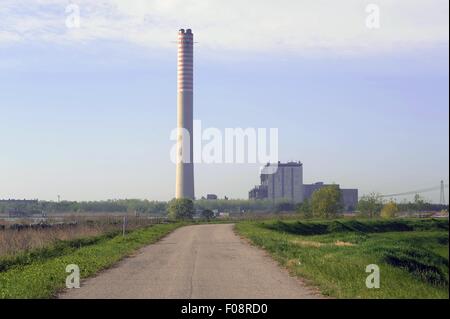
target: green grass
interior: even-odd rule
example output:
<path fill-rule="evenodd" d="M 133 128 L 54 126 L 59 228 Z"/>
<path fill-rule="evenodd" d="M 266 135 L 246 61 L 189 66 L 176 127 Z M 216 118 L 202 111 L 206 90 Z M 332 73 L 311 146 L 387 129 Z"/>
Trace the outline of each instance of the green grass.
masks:
<path fill-rule="evenodd" d="M 23 251 L 15 255 L 0 256 L 0 272 L 6 271 L 16 266 L 23 266 L 56 257 L 66 255 L 80 248 L 98 243 L 107 239 L 111 239 L 121 233 L 120 231 L 115 231 L 113 232 L 109 232 L 101 235 L 70 240 L 57 240 L 55 243 L 42 248 L 35 249 L 28 251 Z"/>
<path fill-rule="evenodd" d="M 152 243 L 156 241 L 181 225 L 181 223 L 173 223 L 171 224 L 160 224 L 130 232 L 124 237 L 120 235 L 114 236 L 110 234 L 93 238 L 68 242 L 63 242 L 49 248 L 18 256 L 14 259 L 0 262 L 6 271 L 0 272 L 0 298 L 51 298 L 60 290 L 65 287 L 65 280 L 68 275 L 65 271 L 67 265 L 74 264 L 79 265 L 81 279 L 85 279 L 101 270 L 109 267 L 142 246 Z"/>
<path fill-rule="evenodd" d="M 448 298 L 449 278 L 448 250 L 449 246 L 448 220 L 419 219 L 413 220 L 341 220 L 324 221 L 285 221 L 243 222 L 235 224 L 238 233 L 250 239 L 254 244 L 267 250 L 278 261 L 296 275 L 305 279 L 321 290 L 324 295 L 340 298 Z M 369 274 L 364 271 L 369 264 L 377 264 L 380 268 L 381 287 L 377 289 L 368 289 L 364 283 Z"/>

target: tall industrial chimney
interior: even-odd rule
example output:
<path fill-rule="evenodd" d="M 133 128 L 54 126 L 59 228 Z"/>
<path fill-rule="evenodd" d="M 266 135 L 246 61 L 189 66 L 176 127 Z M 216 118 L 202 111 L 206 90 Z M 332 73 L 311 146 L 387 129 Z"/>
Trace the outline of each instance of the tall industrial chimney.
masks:
<path fill-rule="evenodd" d="M 177 128 L 178 132 L 177 147 L 176 182 L 176 198 L 185 198 L 194 199 L 194 177 L 193 154 L 193 34 L 191 29 L 180 29 L 178 33 L 178 68 L 177 70 L 178 76 L 177 109 Z"/>

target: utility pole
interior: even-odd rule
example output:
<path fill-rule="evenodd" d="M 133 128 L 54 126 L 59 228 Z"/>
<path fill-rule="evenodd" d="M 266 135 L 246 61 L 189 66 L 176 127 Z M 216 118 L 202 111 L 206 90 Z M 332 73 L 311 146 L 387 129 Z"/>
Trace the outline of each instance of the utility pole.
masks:
<path fill-rule="evenodd" d="M 126 230 L 127 218 L 126 214 L 124 217 L 123 215 L 123 222 L 122 231 L 122 235 L 125 236 Z"/>
<path fill-rule="evenodd" d="M 440 203 L 441 205 L 445 205 L 445 201 L 444 182 L 445 181 L 441 180 L 440 185 Z"/>

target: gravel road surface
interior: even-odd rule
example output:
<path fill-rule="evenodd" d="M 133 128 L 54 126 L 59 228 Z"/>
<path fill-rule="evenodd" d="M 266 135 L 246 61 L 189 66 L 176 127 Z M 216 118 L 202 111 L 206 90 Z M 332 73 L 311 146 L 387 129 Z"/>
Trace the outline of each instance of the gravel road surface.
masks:
<path fill-rule="evenodd" d="M 111 268 L 100 273 L 96 276 L 82 281 L 81 288 L 66 290 L 60 294 L 58 298 L 175 298 L 190 299 L 213 298 L 223 299 L 246 298 L 321 298 L 317 291 L 307 287 L 299 280 L 291 276 L 274 261 L 262 250 L 254 247 L 234 233 L 232 224 L 201 225 L 186 226 L 176 230 L 158 242 L 141 249 L 131 256 L 123 260 Z"/>

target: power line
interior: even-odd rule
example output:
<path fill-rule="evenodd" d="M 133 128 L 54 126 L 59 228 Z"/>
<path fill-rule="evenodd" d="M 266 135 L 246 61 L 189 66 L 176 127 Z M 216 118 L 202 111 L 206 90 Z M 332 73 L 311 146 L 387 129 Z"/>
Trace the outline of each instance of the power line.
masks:
<path fill-rule="evenodd" d="M 442 182 L 440 186 L 422 189 L 411 191 L 399 193 L 391 194 L 380 195 L 380 197 L 389 197 L 402 196 L 416 194 L 434 191 L 441 189 L 441 194 L 443 194 L 443 192 L 444 188 L 448 188 L 449 185 L 448 184 L 444 185 L 443 182 Z"/>

